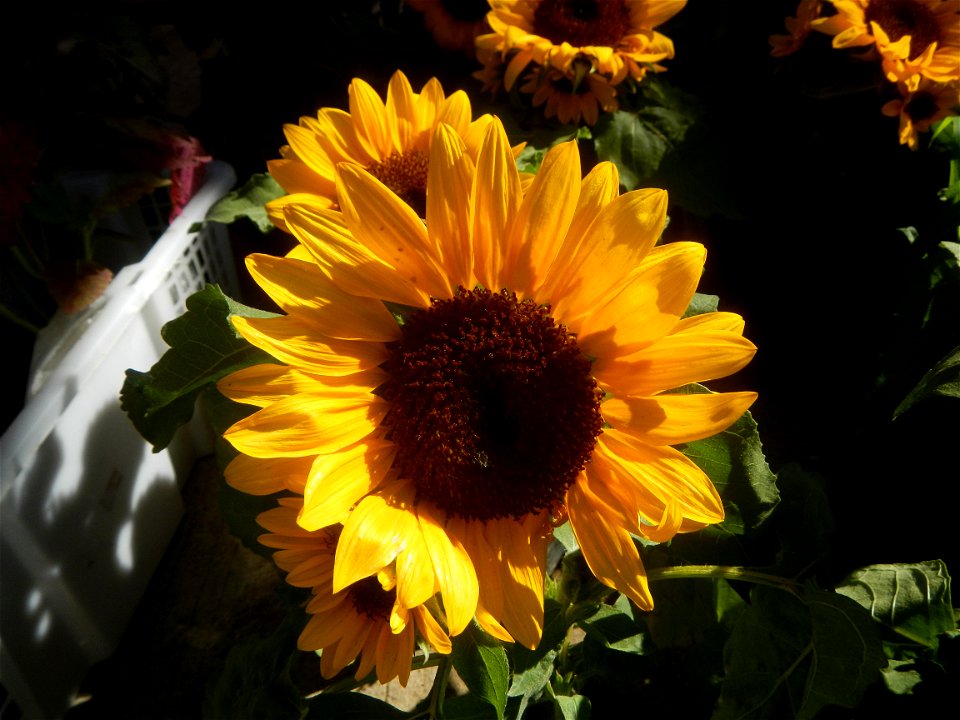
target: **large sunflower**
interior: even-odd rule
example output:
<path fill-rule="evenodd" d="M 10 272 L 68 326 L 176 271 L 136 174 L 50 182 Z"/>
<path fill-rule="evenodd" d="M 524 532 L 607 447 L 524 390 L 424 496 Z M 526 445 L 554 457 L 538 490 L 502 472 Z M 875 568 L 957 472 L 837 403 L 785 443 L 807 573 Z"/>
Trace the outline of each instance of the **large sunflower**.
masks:
<path fill-rule="evenodd" d="M 475 154 L 491 116 L 483 116 L 473 121 L 470 100 L 461 89 L 447 97 L 437 79 L 431 78 L 417 94 L 403 73 L 397 70 L 390 79 L 385 102 L 368 83 L 359 78 L 353 79 L 349 87 L 349 112 L 329 107 L 321 108 L 315 117 L 301 117 L 299 124 L 285 124 L 284 133 L 288 144 L 281 148 L 282 158 L 267 162 L 269 173 L 288 194 L 268 205 L 267 209 L 274 222 L 283 227 L 283 206 L 291 202 L 307 203 L 321 207 L 336 207 L 336 167 L 341 162 L 358 163 L 422 214 L 431 140 L 436 126 L 440 122 L 450 125 L 463 139 L 469 149 Z"/>
<path fill-rule="evenodd" d="M 394 574 L 388 569 L 336 593 L 332 592 L 334 554 L 340 530 L 336 525 L 314 532 L 305 531 L 297 523 L 303 498 L 291 497 L 279 499 L 279 507 L 260 514 L 256 521 L 270 532 L 258 538 L 263 545 L 277 549 L 273 556 L 277 565 L 287 573 L 287 582 L 294 586 L 312 589 L 312 598 L 305 609 L 311 616 L 298 641 L 300 650 L 321 650 L 321 674 L 329 679 L 360 656 L 355 676 L 359 681 L 375 668 L 378 681 L 385 684 L 396 678 L 405 687 L 409 678 L 417 633 L 437 652 L 445 654 L 451 651 L 450 639 L 425 606 L 405 608 L 396 601 Z"/>
<path fill-rule="evenodd" d="M 570 72 L 570 65 L 579 58 L 586 58 L 598 72 L 608 75 L 613 85 L 618 84 L 628 76 L 640 81 L 650 68 L 663 69 L 654 63 L 674 57 L 674 48 L 670 39 L 653 30 L 684 8 L 687 0 L 490 0 L 491 11 L 487 18 L 493 32 L 477 37 L 477 47 L 480 54 L 497 53 L 509 60 L 504 79 L 506 88 L 510 89 L 524 68 L 531 62 L 552 66 L 562 72 Z"/>
<path fill-rule="evenodd" d="M 812 20 L 809 25 L 814 29 L 833 36 L 832 46 L 839 48 L 875 46 L 881 57 L 884 70 L 891 81 L 906 83 L 910 90 L 915 90 L 922 76 L 940 83 L 955 81 L 960 73 L 960 0 L 830 0 L 837 13 Z"/>
<path fill-rule="evenodd" d="M 241 335 L 283 364 L 254 366 L 220 382 L 223 394 L 261 407 L 225 432 L 228 442 L 257 463 L 279 462 L 287 474 L 307 466 L 299 525 L 309 532 L 342 522 L 333 576 L 334 593 L 393 567 L 399 606 L 414 609 L 440 590 L 449 634 L 461 633 L 474 616 L 491 635 L 535 647 L 542 633 L 545 547 L 553 524 L 568 516 L 587 563 L 597 578 L 648 610 L 654 605 L 634 535 L 658 541 L 723 520 L 722 502 L 707 475 L 671 445 L 714 435 L 738 419 L 755 399 L 755 393 L 687 394 L 674 389 L 733 373 L 749 362 L 756 348 L 742 336 L 743 319 L 726 311 L 682 318 L 700 278 L 706 250 L 693 241 L 657 245 L 665 220 L 667 197 L 663 190 L 643 189 L 620 195 L 616 167 L 602 162 L 582 178 L 577 145 L 569 141 L 550 150 L 525 193 L 503 126 L 494 118 L 486 130 L 475 162 L 454 128 L 439 123 L 430 151 L 425 221 L 374 176 L 353 163 L 337 166 L 338 211 L 291 203 L 283 208 L 287 225 L 301 244 L 286 258 L 252 254 L 246 263 L 257 282 L 287 314 L 271 318 L 233 318 Z"/>

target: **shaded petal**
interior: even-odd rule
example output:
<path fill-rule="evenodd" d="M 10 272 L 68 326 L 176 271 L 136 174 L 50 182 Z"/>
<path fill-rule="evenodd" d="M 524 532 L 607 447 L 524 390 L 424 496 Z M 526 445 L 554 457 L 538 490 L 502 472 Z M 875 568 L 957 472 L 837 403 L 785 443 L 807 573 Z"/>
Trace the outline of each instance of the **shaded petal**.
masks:
<path fill-rule="evenodd" d="M 727 393 L 692 394 L 665 394 L 649 397 L 611 398 L 602 404 L 603 419 L 615 427 L 627 431 L 639 442 L 655 445 L 669 445 L 690 442 L 712 436 L 725 429 L 738 420 L 756 399 L 757 394 L 753 392 L 733 392 Z"/>
<path fill-rule="evenodd" d="M 224 477 L 228 485 L 239 491 L 254 495 L 265 495 L 286 490 L 302 492 L 313 459 L 309 457 L 277 458 L 254 458 L 240 453 L 224 468 Z"/>
<path fill-rule="evenodd" d="M 584 558 L 595 577 L 604 584 L 626 595 L 642 610 L 648 611 L 653 609 L 653 600 L 649 588 L 647 576 L 638 550 L 631 535 L 604 512 L 604 506 L 586 488 L 581 478 L 567 490 L 566 505 L 571 525 Z"/>
<path fill-rule="evenodd" d="M 239 452 L 256 457 L 295 457 L 333 452 L 362 439 L 375 430 L 388 409 L 387 402 L 368 393 L 362 394 L 353 389 L 348 389 L 341 393 L 328 392 L 324 394 L 304 393 L 286 398 L 258 411 L 234 424 L 223 435 Z"/>
<path fill-rule="evenodd" d="M 355 445 L 334 453 L 318 456 L 312 463 L 303 490 L 303 508 L 297 520 L 300 526 L 309 530 L 315 530 L 345 521 L 352 507 L 363 497 L 378 487 L 390 469 L 395 450 L 392 444 L 384 440 L 368 438 Z"/>
<path fill-rule="evenodd" d="M 379 300 L 367 297 L 358 297 L 343 291 L 314 263 L 260 254 L 252 254 L 246 257 L 246 266 L 257 283 L 281 309 L 290 314 L 300 314 L 303 319 L 315 324 L 320 332 L 334 338 L 385 342 L 398 339 L 401 331 L 392 315 Z"/>
<path fill-rule="evenodd" d="M 580 322 L 571 324 L 577 335 L 578 344 L 586 355 L 595 358 L 616 358 L 640 350 L 666 335 L 676 324 L 679 317 L 685 310 L 698 285 L 706 255 L 706 249 L 698 243 L 675 242 L 653 249 L 632 275 L 623 290 L 602 306 L 597 307 Z"/>
<path fill-rule="evenodd" d="M 250 318 L 232 315 L 231 319 L 238 333 L 249 342 L 282 362 L 319 375 L 344 376 L 354 374 L 377 367 L 386 359 L 386 348 L 380 343 L 333 339 L 326 338 L 317 332 L 315 327 L 297 317 L 287 316 L 268 318 Z"/>
<path fill-rule="evenodd" d="M 594 454 L 603 454 L 608 461 L 624 471 L 632 481 L 639 484 L 665 504 L 671 501 L 678 503 L 685 518 L 710 524 L 723 521 L 724 515 L 723 505 L 715 487 L 709 477 L 691 460 L 675 449 L 667 446 L 649 446 L 635 439 L 630 433 L 613 428 L 605 430 L 598 439 Z"/>

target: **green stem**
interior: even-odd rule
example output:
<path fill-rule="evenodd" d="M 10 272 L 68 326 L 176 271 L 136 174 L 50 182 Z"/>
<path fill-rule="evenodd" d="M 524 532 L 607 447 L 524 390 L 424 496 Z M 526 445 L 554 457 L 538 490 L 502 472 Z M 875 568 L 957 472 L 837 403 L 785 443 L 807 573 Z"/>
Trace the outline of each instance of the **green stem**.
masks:
<path fill-rule="evenodd" d="M 767 585 L 795 593 L 799 591 L 799 586 L 794 580 L 737 566 L 699 565 L 690 565 L 648 569 L 648 577 L 650 581 L 717 577 L 729 580 L 735 580 Z"/>

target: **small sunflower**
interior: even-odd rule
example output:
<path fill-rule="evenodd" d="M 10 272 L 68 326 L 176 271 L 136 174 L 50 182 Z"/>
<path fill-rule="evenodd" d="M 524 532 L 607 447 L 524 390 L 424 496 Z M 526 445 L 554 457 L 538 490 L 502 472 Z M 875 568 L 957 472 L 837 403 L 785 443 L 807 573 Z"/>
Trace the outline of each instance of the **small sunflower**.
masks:
<path fill-rule="evenodd" d="M 649 69 L 662 70 L 656 63 L 674 56 L 673 42 L 653 29 L 672 17 L 684 7 L 686 0 L 490 0 L 491 11 L 487 18 L 493 32 L 477 37 L 478 52 L 498 53 L 507 64 L 504 78 L 506 88 L 510 89 L 525 67 L 532 62 L 569 73 L 574 62 L 585 57 L 596 71 L 608 76 L 614 86 L 629 76 L 640 81 Z"/>
<path fill-rule="evenodd" d="M 914 90 L 922 76 L 938 82 L 949 82 L 955 80 L 960 72 L 960 0 L 829 0 L 836 10 L 835 14 L 813 20 L 810 24 L 813 29 L 834 36 L 832 43 L 835 48 L 874 46 L 882 59 L 884 70 L 891 81 L 904 82 Z"/>
<path fill-rule="evenodd" d="M 490 28 L 486 20 L 486 15 L 490 8 L 487 0 L 407 0 L 407 5 L 423 15 L 424 26 L 432 35 L 437 45 L 443 49 L 462 52 L 472 57 L 475 49 L 475 38 L 482 33 L 489 32 Z"/>
<path fill-rule="evenodd" d="M 309 203 L 321 207 L 334 207 L 337 203 L 335 177 L 337 164 L 350 161 L 362 166 L 422 214 L 431 140 L 436 125 L 441 122 L 453 127 L 474 154 L 491 116 L 483 116 L 473 121 L 470 100 L 462 90 L 446 96 L 438 80 L 432 78 L 415 94 L 404 73 L 397 70 L 389 81 L 385 102 L 368 83 L 357 77 L 349 85 L 349 112 L 334 108 L 321 108 L 315 117 L 301 117 L 299 124 L 285 124 L 284 131 L 288 144 L 281 149 L 282 158 L 268 161 L 268 171 L 288 194 L 267 205 L 268 212 L 276 224 L 283 228 L 283 206 L 291 202 Z"/>
<path fill-rule="evenodd" d="M 682 318 L 702 273 L 706 249 L 693 241 L 657 245 L 666 217 L 667 196 L 663 190 L 643 189 L 620 195 L 616 166 L 601 162 L 583 178 L 575 141 L 552 147 L 529 186 L 523 187 L 504 128 L 496 118 L 487 126 L 475 161 L 455 129 L 440 122 L 430 148 L 425 221 L 377 178 L 355 163 L 340 163 L 335 173 L 339 211 L 291 202 L 284 207 L 286 225 L 301 244 L 285 258 L 254 254 L 246 260 L 254 279 L 287 314 L 274 318 L 232 318 L 238 333 L 283 364 L 256 366 L 225 377 L 218 386 L 226 396 L 260 408 L 228 429 L 224 437 L 241 453 L 263 462 L 282 462 L 284 474 L 307 466 L 298 525 L 309 533 L 342 523 L 333 572 L 333 592 L 341 592 L 389 567 L 395 568 L 397 604 L 414 609 L 440 592 L 449 635 L 461 633 L 473 617 L 493 636 L 535 648 L 542 633 L 546 548 L 553 524 L 567 516 L 592 573 L 648 611 L 654 605 L 634 535 L 659 542 L 724 519 L 723 505 L 707 474 L 671 445 L 712 436 L 737 420 L 757 397 L 753 392 L 686 394 L 676 388 L 728 375 L 745 366 L 755 353 L 739 316 L 724 311 Z M 299 488 L 288 477 L 275 483 Z"/>
<path fill-rule="evenodd" d="M 405 687 L 409 678 L 417 632 L 437 653 L 448 654 L 451 650 L 450 639 L 424 605 L 406 609 L 397 603 L 394 575 L 388 568 L 337 593 L 331 592 L 335 550 L 340 529 L 337 525 L 314 532 L 306 531 L 296 523 L 302 504 L 302 497 L 280 498 L 278 507 L 260 514 L 256 521 L 270 532 L 259 537 L 261 543 L 276 550 L 273 556 L 278 567 L 287 573 L 286 580 L 291 585 L 310 589 L 313 595 L 305 609 L 311 616 L 298 641 L 298 648 L 307 651 L 321 650 L 320 673 L 329 680 L 360 656 L 355 676 L 359 681 L 375 668 L 378 682 L 386 683 L 396 678 Z"/>
<path fill-rule="evenodd" d="M 575 71 L 574 75 L 570 76 L 551 68 L 538 67 L 530 72 L 520 90 L 531 95 L 534 107 L 546 104 L 544 113 L 547 118 L 556 117 L 563 123 L 579 124 L 582 118 L 589 125 L 593 125 L 597 122 L 600 108 L 606 112 L 614 112 L 618 106 L 615 90 L 604 77 L 596 73 Z"/>
<path fill-rule="evenodd" d="M 771 35 L 769 39 L 772 49 L 770 54 L 775 57 L 782 57 L 796 52 L 804 43 L 811 31 L 811 22 L 820 16 L 822 0 L 800 0 L 795 17 L 787 17 L 784 23 L 789 34 L 779 34 Z"/>
<path fill-rule="evenodd" d="M 900 122 L 899 129 L 900 144 L 908 145 L 912 151 L 919 147 L 919 133 L 929 131 L 932 125 L 949 116 L 956 115 L 960 106 L 960 83 L 942 84 L 923 79 L 915 90 L 911 90 L 903 83 L 897 84 L 902 98 L 890 101 L 882 107 L 883 114 L 892 117 L 898 117 Z"/>

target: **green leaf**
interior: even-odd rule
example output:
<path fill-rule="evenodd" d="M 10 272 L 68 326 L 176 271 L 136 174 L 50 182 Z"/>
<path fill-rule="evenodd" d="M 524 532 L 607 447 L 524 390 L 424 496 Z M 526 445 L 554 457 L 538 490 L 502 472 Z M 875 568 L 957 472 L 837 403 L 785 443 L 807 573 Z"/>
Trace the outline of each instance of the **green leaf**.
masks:
<path fill-rule="evenodd" d="M 499 717 L 495 709 L 491 705 L 472 694 L 455 696 L 445 700 L 443 704 L 443 711 L 441 717 L 445 720 L 495 720 Z"/>
<path fill-rule="evenodd" d="M 454 638 L 452 658 L 456 670 L 470 691 L 495 708 L 497 720 L 503 720 L 509 684 L 509 668 L 506 651 L 497 641 L 484 633 L 475 626 L 471 626 L 467 631 Z"/>
<path fill-rule="evenodd" d="M 951 351 L 923 376 L 919 382 L 894 411 L 893 418 L 895 419 L 917 402 L 928 397 L 937 396 L 960 398 L 960 345 Z"/>
<path fill-rule="evenodd" d="M 658 649 L 698 647 L 701 652 L 708 650 L 712 642 L 722 643 L 726 637 L 718 641 L 716 637 L 719 627 L 731 627 L 745 608 L 745 601 L 722 579 L 680 579 L 654 583 L 653 590 L 655 604 L 654 611 L 644 618 L 650 638 Z"/>
<path fill-rule="evenodd" d="M 270 356 L 246 342 L 235 330 L 229 320 L 229 316 L 267 317 L 272 315 L 239 304 L 224 295 L 217 286 L 209 285 L 186 299 L 187 312 L 163 326 L 160 334 L 170 347 L 152 368 L 145 373 L 130 369 L 120 393 L 122 407 L 142 436 L 152 444 L 155 452 L 161 451 L 168 445 L 177 429 L 191 419 L 196 399 L 204 389 L 212 386 L 226 374 L 253 364 L 275 362 Z"/>
<path fill-rule="evenodd" d="M 913 564 L 889 564 L 873 565 L 854 571 L 837 586 L 836 590 L 866 608 L 876 621 L 892 629 L 901 635 L 928 647 L 936 647 L 940 634 L 956 629 L 951 593 L 951 580 L 944 562 L 939 559 Z"/>
<path fill-rule="evenodd" d="M 680 144 L 696 117 L 695 101 L 691 97 L 656 78 L 648 78 L 639 88 L 639 100 L 635 111 L 622 110 L 602 114 L 593 131 L 594 145 L 599 159 L 612 161 L 618 168 L 621 184 L 628 190 L 634 189 L 657 171 L 665 155 Z"/>
<path fill-rule="evenodd" d="M 711 437 L 677 446 L 679 450 L 696 463 L 713 481 L 724 500 L 734 503 L 740 509 L 740 518 L 749 528 L 755 528 L 762 524 L 778 504 L 780 497 L 776 482 L 776 476 L 771 470 L 764 455 L 756 423 L 747 411 L 736 423 L 720 433 Z M 680 390 L 684 392 L 701 393 L 710 391 L 699 385 L 688 385 Z"/>
<path fill-rule="evenodd" d="M 829 500 L 825 490 L 825 479 L 819 475 L 805 470 L 795 462 L 781 468 L 778 474 L 777 484 L 781 494 L 781 501 L 777 507 L 773 525 L 780 542 L 775 571 L 782 576 L 796 576 L 827 556 L 830 551 L 830 538 L 835 529 L 835 523 Z"/>
<path fill-rule="evenodd" d="M 509 646 L 509 659 L 514 672 L 507 697 L 519 699 L 516 718 L 521 718 L 529 702 L 538 698 L 553 674 L 558 649 L 566 636 L 569 628 L 569 623 L 558 602 L 548 597 L 544 604 L 544 628 L 541 640 L 537 647 L 532 650 L 515 643 Z"/>
<path fill-rule="evenodd" d="M 230 192 L 214 204 L 207 213 L 206 220 L 229 224 L 241 218 L 246 217 L 253 221 L 262 232 L 266 233 L 275 227 L 268 217 L 265 204 L 285 194 L 283 188 L 267 173 L 253 174 L 239 189 Z"/>
<path fill-rule="evenodd" d="M 699 293 L 695 293 L 683 315 L 684 318 L 706 313 L 709 312 L 717 312 L 719 305 L 719 296 Z"/>
<path fill-rule="evenodd" d="M 587 697 L 580 695 L 566 696 L 563 695 L 555 697 L 555 703 L 561 714 L 562 720 L 589 720 L 590 716 L 591 704 Z"/>
<path fill-rule="evenodd" d="M 913 689 L 923 680 L 922 676 L 913 660 L 900 660 L 890 659 L 886 668 L 882 668 L 883 680 L 888 690 L 897 695 L 909 695 L 913 693 Z"/>
<path fill-rule="evenodd" d="M 877 626 L 858 605 L 842 595 L 810 588 L 805 591 L 802 599 L 781 590 L 758 586 L 751 592 L 751 603 L 734 627 L 724 651 L 724 665 L 727 671 L 713 720 L 777 720 L 784 718 L 811 720 L 825 707 L 833 705 L 852 708 L 858 705 L 867 687 L 880 679 L 879 671 L 885 662 Z"/>
<path fill-rule="evenodd" d="M 588 637 L 610 649 L 640 655 L 644 654 L 645 646 L 644 633 L 643 628 L 635 621 L 629 601 L 622 595 L 625 604 L 618 601 L 617 606 L 603 604 L 599 606 L 594 614 L 578 623 Z"/>

